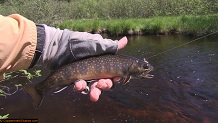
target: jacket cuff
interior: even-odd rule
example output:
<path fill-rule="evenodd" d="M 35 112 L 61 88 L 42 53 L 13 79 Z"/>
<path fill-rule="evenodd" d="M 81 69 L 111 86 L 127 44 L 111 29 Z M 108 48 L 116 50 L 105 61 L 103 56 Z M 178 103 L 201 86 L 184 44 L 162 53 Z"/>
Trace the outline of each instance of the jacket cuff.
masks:
<path fill-rule="evenodd" d="M 45 30 L 44 25 L 36 24 L 37 30 L 37 43 L 35 52 L 34 57 L 31 63 L 29 68 L 32 68 L 37 62 L 41 56 L 41 54 L 42 54 L 45 41 Z"/>

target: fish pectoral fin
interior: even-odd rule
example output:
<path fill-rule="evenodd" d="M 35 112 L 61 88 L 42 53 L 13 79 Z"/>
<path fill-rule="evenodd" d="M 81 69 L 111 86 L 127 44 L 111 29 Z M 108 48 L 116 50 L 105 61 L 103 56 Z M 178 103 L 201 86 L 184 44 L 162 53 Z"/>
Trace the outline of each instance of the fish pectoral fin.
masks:
<path fill-rule="evenodd" d="M 120 83 L 124 84 L 124 85 L 130 81 L 131 77 L 132 76 L 124 76 L 126 77 L 121 77 L 121 79 L 119 81 L 115 82 L 114 81 L 112 86 L 111 89 L 115 88 L 116 84 L 116 83 Z"/>
<path fill-rule="evenodd" d="M 132 77 L 128 75 L 128 76 L 123 77 L 122 76 L 120 80 L 115 83 L 121 83 L 125 84 L 129 82 L 131 78 Z M 114 84 L 113 83 L 113 85 L 114 85 Z"/>
<path fill-rule="evenodd" d="M 131 77 L 132 76 L 128 76 L 124 78 L 126 79 L 123 81 L 123 84 L 126 84 L 130 81 Z"/>
<path fill-rule="evenodd" d="M 121 77 L 121 79 L 115 83 L 121 83 L 125 81 L 125 77 Z"/>
<path fill-rule="evenodd" d="M 35 85 L 33 84 L 26 84 L 28 85 L 24 85 L 23 88 L 26 93 L 32 98 L 34 107 L 36 108 L 34 109 L 38 109 L 40 106 L 43 99 L 43 94 L 38 90 L 37 90 Z"/>
<path fill-rule="evenodd" d="M 58 93 L 66 89 L 68 86 L 63 86 L 65 87 L 58 87 L 56 88 L 54 93 Z"/>

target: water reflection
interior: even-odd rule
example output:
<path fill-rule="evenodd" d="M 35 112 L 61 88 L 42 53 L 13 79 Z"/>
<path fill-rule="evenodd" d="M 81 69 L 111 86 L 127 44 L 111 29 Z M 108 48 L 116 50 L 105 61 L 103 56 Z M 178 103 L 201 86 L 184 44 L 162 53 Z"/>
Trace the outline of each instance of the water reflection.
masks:
<path fill-rule="evenodd" d="M 50 93 L 46 96 L 42 105 L 39 110 L 35 110 L 31 103 L 31 99 L 22 90 L 12 96 L 10 96 L 5 99 L 1 97 L 0 110 L 0 114 L 4 114 L 9 113 L 11 118 L 39 118 L 39 122 L 50 122 L 54 123 L 65 122 L 93 123 L 130 122 L 128 123 L 155 122 L 215 122 L 218 120 L 217 116 L 218 112 L 218 78 L 217 74 L 218 66 L 218 50 L 217 35 L 200 40 L 161 54 L 158 54 L 174 47 L 188 42 L 194 39 L 194 37 L 190 38 L 182 36 L 159 36 L 129 37 L 130 41 L 126 49 L 125 49 L 119 53 L 134 56 L 140 58 L 146 58 L 155 68 L 154 74 L 155 78 L 147 80 L 136 79 L 125 85 L 117 85 L 114 91 L 104 92 L 100 100 L 96 103 L 90 102 L 87 95 L 82 95 L 73 91 L 71 87 L 57 94 Z"/>

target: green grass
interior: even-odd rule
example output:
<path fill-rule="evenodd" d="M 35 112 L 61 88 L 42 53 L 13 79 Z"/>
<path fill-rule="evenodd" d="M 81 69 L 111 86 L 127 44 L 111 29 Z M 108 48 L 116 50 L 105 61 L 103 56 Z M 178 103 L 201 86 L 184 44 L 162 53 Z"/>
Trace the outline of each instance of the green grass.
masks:
<path fill-rule="evenodd" d="M 7 0 L 0 2 L 0 15 L 6 15 L 16 13 L 20 14 L 33 21 L 36 23 L 42 23 L 46 24 L 50 26 L 57 26 L 63 29 L 66 28 L 74 30 L 93 32 L 103 32 L 107 31 L 108 33 L 113 35 L 128 34 L 162 34 L 177 33 L 200 34 L 209 33 L 217 30 L 218 16 L 217 12 L 218 8 L 218 0 Z"/>
<path fill-rule="evenodd" d="M 33 21 L 37 23 L 44 23 L 51 26 L 58 22 L 64 21 L 70 19 L 96 19 L 94 18 L 102 19 L 106 19 L 110 18 L 114 19 L 137 18 L 143 18 L 165 16 L 170 16 L 193 15 L 199 15 L 216 14 L 218 9 L 218 0 L 5 0 L 0 2 L 0 15 L 6 15 L 16 13 L 18 13 Z M 130 24 L 127 20 L 126 25 Z M 158 26 L 157 24 L 152 26 Z M 141 28 L 140 26 L 136 28 Z"/>
<path fill-rule="evenodd" d="M 71 20 L 67 20 L 62 22 L 56 25 L 60 28 L 64 29 L 66 28 L 71 30 L 84 31 L 96 33 L 102 33 L 106 32 L 109 34 L 114 35 L 118 35 L 139 34 L 163 34 L 180 33 L 191 34 L 200 35 L 217 31 L 218 29 L 218 14 L 213 14 L 209 15 L 205 15 L 191 16 L 185 15 L 187 16 L 165 17 L 159 17 L 132 19 L 89 19 Z"/>

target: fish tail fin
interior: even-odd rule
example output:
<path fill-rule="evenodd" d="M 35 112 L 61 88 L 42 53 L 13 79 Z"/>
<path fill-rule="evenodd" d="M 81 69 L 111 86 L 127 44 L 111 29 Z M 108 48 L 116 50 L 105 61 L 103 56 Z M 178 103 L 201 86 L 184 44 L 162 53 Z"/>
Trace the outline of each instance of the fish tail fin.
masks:
<path fill-rule="evenodd" d="M 40 106 L 43 99 L 43 95 L 40 91 L 40 90 L 37 89 L 35 84 L 26 84 L 28 85 L 24 85 L 23 88 L 26 93 L 32 98 L 34 107 L 36 108 L 34 109 L 38 109 Z"/>

